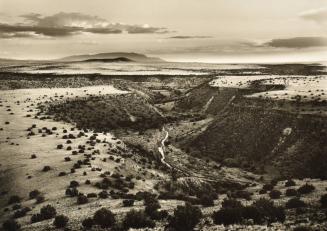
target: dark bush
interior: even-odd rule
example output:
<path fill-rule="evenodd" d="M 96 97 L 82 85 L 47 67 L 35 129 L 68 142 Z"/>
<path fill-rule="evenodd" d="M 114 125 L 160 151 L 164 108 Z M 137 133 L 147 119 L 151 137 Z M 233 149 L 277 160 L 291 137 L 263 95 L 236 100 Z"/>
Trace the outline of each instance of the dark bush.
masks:
<path fill-rule="evenodd" d="M 242 208 L 238 207 L 233 208 L 229 207 L 225 208 L 223 208 L 213 213 L 212 218 L 215 224 L 219 224 L 228 225 L 241 223 L 242 219 Z"/>
<path fill-rule="evenodd" d="M 306 183 L 306 184 L 302 186 L 298 189 L 298 193 L 303 194 L 307 194 L 312 192 L 316 189 L 315 188 L 313 185 L 309 184 Z"/>
<path fill-rule="evenodd" d="M 21 199 L 19 196 L 15 195 L 14 195 L 10 197 L 8 201 L 8 204 L 19 203 L 20 203 Z"/>
<path fill-rule="evenodd" d="M 70 182 L 70 187 L 75 188 L 73 187 L 78 187 L 79 186 L 79 182 L 78 182 L 74 180 Z"/>
<path fill-rule="evenodd" d="M 123 227 L 127 230 L 130 228 L 138 229 L 143 228 L 153 228 L 155 227 L 155 223 L 148 217 L 147 216 L 143 211 L 138 211 L 132 210 L 128 212 L 123 220 Z"/>
<path fill-rule="evenodd" d="M 102 191 L 98 194 L 100 198 L 105 199 L 109 197 L 109 195 L 107 191 L 104 190 Z"/>
<path fill-rule="evenodd" d="M 289 209 L 298 208 L 306 207 L 306 203 L 299 198 L 292 198 L 290 199 L 286 202 L 286 203 L 285 207 Z"/>
<path fill-rule="evenodd" d="M 62 143 L 61 145 L 60 143 L 58 146 L 57 144 L 57 149 L 62 149 L 63 147 Z"/>
<path fill-rule="evenodd" d="M 36 190 L 34 190 L 29 193 L 29 197 L 30 199 L 34 199 L 38 196 L 40 195 L 40 191 Z"/>
<path fill-rule="evenodd" d="M 231 197 L 244 199 L 248 200 L 251 200 L 251 196 L 252 196 L 250 192 L 243 190 L 239 190 L 235 192 L 231 195 L 233 196 Z"/>
<path fill-rule="evenodd" d="M 79 193 L 77 189 L 75 188 L 67 188 L 65 192 L 65 195 L 68 196 L 73 197 L 78 196 Z"/>
<path fill-rule="evenodd" d="M 68 223 L 69 219 L 67 216 L 63 215 L 59 215 L 55 217 L 53 224 L 56 228 L 62 228 L 66 227 L 67 223 Z"/>
<path fill-rule="evenodd" d="M 36 213 L 38 214 L 33 214 L 31 217 L 31 223 L 34 223 L 39 222 L 43 220 L 44 220 L 41 215 L 40 213 Z"/>
<path fill-rule="evenodd" d="M 31 219 L 31 223 L 39 222 L 41 221 L 50 219 L 55 217 L 56 213 L 56 209 L 52 206 L 50 205 L 46 205 L 40 209 L 40 213 L 39 213 L 32 215 Z"/>
<path fill-rule="evenodd" d="M 49 205 L 47 205 L 45 206 L 40 209 L 40 213 L 44 220 L 53 218 L 56 214 L 56 210 L 53 206 Z"/>
<path fill-rule="evenodd" d="M 297 190 L 295 189 L 287 189 L 285 193 L 285 195 L 289 197 L 293 196 L 297 196 L 298 194 Z"/>
<path fill-rule="evenodd" d="M 123 206 L 126 207 L 130 207 L 134 205 L 134 200 L 132 199 L 127 199 L 123 200 Z"/>
<path fill-rule="evenodd" d="M 185 206 L 177 206 L 172 217 L 169 222 L 169 226 L 175 229 L 176 231 L 193 230 L 194 228 L 198 223 L 202 217 L 202 213 L 200 209 L 186 202 Z"/>
<path fill-rule="evenodd" d="M 65 176 L 68 174 L 66 172 L 61 172 L 57 175 L 60 176 L 58 177 Z"/>
<path fill-rule="evenodd" d="M 91 218 L 87 218 L 82 221 L 82 226 L 86 229 L 91 229 L 94 224 L 94 220 Z"/>
<path fill-rule="evenodd" d="M 236 202 L 231 202 L 229 206 L 227 202 L 222 209 L 214 213 L 212 216 L 213 219 L 216 224 L 222 224 L 226 225 L 235 224 L 241 223 L 244 219 L 252 219 L 255 224 L 261 224 L 266 222 L 270 223 L 275 222 L 284 222 L 285 218 L 285 213 L 283 207 L 275 207 L 273 202 L 266 199 L 260 199 L 256 201 L 250 206 L 245 207 L 240 204 Z"/>
<path fill-rule="evenodd" d="M 27 213 L 28 212 L 32 210 L 28 207 L 24 207 L 24 208 L 18 210 L 14 213 L 13 218 L 17 219 L 16 218 L 24 217 Z"/>
<path fill-rule="evenodd" d="M 214 204 L 214 198 L 215 200 L 214 196 L 206 194 L 204 195 L 203 195 L 199 198 L 200 200 L 201 205 L 203 205 L 205 207 L 213 206 Z"/>
<path fill-rule="evenodd" d="M 284 222 L 286 217 L 285 212 L 283 207 L 278 207 L 274 206 L 274 202 L 266 199 L 259 199 L 253 203 L 253 205 L 259 212 L 260 215 L 261 213 L 262 221 L 262 222 L 266 222 L 270 223 L 275 222 Z"/>
<path fill-rule="evenodd" d="M 87 196 L 86 196 L 83 194 L 79 194 L 77 198 L 77 204 L 84 204 L 88 203 L 88 199 Z"/>
<path fill-rule="evenodd" d="M 310 228 L 312 227 L 304 226 L 299 226 L 295 228 L 294 227 L 293 231 L 312 231 L 315 229 Z"/>
<path fill-rule="evenodd" d="M 44 166 L 42 170 L 44 172 L 50 171 L 51 169 L 51 167 L 49 166 Z"/>
<path fill-rule="evenodd" d="M 115 223 L 115 215 L 109 210 L 105 208 L 102 208 L 95 212 L 95 213 L 93 217 L 94 223 L 102 227 L 103 228 L 107 228 L 113 226 Z"/>
<path fill-rule="evenodd" d="M 285 183 L 285 187 L 291 187 L 296 185 L 295 181 L 291 179 L 287 180 Z"/>
<path fill-rule="evenodd" d="M 321 207 L 323 208 L 327 208 L 327 194 L 323 194 L 325 195 L 322 195 L 320 199 Z"/>
<path fill-rule="evenodd" d="M 41 195 L 40 195 L 36 197 L 36 204 L 39 204 L 44 202 L 45 201 L 45 197 Z"/>
<path fill-rule="evenodd" d="M 270 191 L 269 195 L 271 199 L 276 199 L 280 198 L 280 197 L 282 193 L 278 190 L 273 190 L 271 191 Z"/>
<path fill-rule="evenodd" d="M 97 196 L 97 194 L 95 193 L 88 193 L 87 196 L 89 198 L 96 198 Z"/>
<path fill-rule="evenodd" d="M 267 184 L 263 185 L 263 188 L 262 189 L 266 191 L 270 191 L 273 190 L 274 186 L 273 184 Z"/>
<path fill-rule="evenodd" d="M 11 219 L 8 219 L 10 220 L 6 220 L 2 225 L 3 229 L 9 231 L 15 231 L 20 230 L 20 226 L 21 227 L 19 223 L 18 224 L 15 220 Z"/>
<path fill-rule="evenodd" d="M 239 201 L 235 199 L 230 199 L 226 198 L 222 203 L 222 207 L 225 208 L 238 208 L 243 207 L 240 201 Z"/>

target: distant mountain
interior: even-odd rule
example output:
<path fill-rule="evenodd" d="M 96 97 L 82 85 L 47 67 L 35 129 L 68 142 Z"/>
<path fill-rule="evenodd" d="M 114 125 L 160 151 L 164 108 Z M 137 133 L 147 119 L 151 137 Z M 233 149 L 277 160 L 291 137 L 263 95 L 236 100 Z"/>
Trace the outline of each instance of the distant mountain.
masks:
<path fill-rule="evenodd" d="M 75 61 L 80 61 L 93 60 L 97 59 L 99 60 L 112 59 L 110 60 L 124 58 L 137 62 L 165 62 L 162 59 L 154 57 L 149 57 L 143 54 L 134 53 L 116 52 L 114 53 L 102 53 L 90 55 L 78 55 L 65 57 L 57 60 L 58 61 L 68 61 L 66 62 Z"/>
<path fill-rule="evenodd" d="M 80 62 L 101 62 L 105 63 L 118 62 L 132 62 L 134 61 L 130 59 L 125 57 L 117 57 L 119 58 L 107 59 L 89 59 L 81 61 L 77 61 Z"/>

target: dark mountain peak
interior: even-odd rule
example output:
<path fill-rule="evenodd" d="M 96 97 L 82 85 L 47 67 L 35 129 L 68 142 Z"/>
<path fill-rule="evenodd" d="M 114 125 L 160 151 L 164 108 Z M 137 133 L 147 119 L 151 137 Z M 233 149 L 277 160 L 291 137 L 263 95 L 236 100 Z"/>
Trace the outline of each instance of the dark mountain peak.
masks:
<path fill-rule="evenodd" d="M 128 59 L 132 61 L 139 62 L 165 62 L 162 59 L 154 57 L 149 57 L 143 54 L 136 53 L 130 52 L 115 52 L 111 53 L 100 53 L 96 54 L 78 55 L 70 56 L 59 59 L 59 61 L 82 61 L 98 59 L 104 59 L 102 60 L 109 59 L 119 59 L 123 58 Z M 120 60 L 123 61 L 125 60 Z"/>
<path fill-rule="evenodd" d="M 133 60 L 125 57 L 117 57 L 119 58 L 107 59 L 89 59 L 81 61 L 82 62 L 102 62 L 106 63 L 115 62 L 133 62 Z"/>

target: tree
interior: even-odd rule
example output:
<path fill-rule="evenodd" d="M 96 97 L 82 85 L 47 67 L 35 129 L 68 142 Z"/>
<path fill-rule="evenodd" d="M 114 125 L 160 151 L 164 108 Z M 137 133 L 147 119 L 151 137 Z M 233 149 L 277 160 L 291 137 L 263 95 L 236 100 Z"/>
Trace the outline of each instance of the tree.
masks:
<path fill-rule="evenodd" d="M 202 213 L 200 209 L 186 202 L 185 206 L 179 206 L 174 210 L 174 214 L 169 223 L 169 226 L 176 230 L 177 231 L 186 231 L 193 230 L 194 228 L 198 223 L 202 217 Z"/>
<path fill-rule="evenodd" d="M 94 223 L 102 227 L 103 228 L 107 228 L 113 226 L 115 223 L 115 215 L 109 210 L 105 208 L 100 208 L 102 209 L 97 210 L 94 215 L 93 217 Z"/>
<path fill-rule="evenodd" d="M 130 228 L 138 229 L 143 228 L 153 228 L 155 227 L 155 223 L 142 211 L 137 211 L 133 209 L 127 213 L 123 221 L 123 227 L 128 230 Z"/>

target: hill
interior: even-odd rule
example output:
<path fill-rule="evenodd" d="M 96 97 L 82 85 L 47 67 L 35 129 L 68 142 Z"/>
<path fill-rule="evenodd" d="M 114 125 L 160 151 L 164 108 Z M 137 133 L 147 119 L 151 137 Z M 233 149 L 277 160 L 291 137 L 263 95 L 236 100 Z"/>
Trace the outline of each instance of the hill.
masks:
<path fill-rule="evenodd" d="M 120 52 L 116 52 L 112 53 L 105 53 L 81 55 L 69 56 L 62 58 L 56 61 L 82 61 L 96 59 L 111 59 L 124 58 L 132 60 L 136 62 L 165 62 L 162 59 L 154 57 L 149 57 L 143 54 L 134 53 Z"/>
<path fill-rule="evenodd" d="M 128 58 L 122 57 L 117 57 L 119 58 L 109 59 L 89 59 L 81 61 L 82 62 L 101 62 L 105 63 L 118 62 L 132 62 L 134 61 Z"/>

